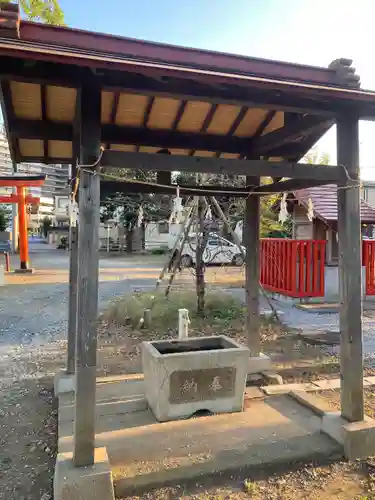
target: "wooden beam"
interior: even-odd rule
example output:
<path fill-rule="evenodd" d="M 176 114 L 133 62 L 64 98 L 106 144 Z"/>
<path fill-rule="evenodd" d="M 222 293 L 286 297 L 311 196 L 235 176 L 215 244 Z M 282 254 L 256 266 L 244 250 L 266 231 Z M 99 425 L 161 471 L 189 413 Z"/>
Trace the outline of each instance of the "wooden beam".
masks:
<path fill-rule="evenodd" d="M 348 421 L 362 421 L 364 417 L 363 370 L 362 311 L 362 293 L 361 278 L 362 274 L 361 259 L 360 187 L 358 117 L 354 115 L 347 114 L 337 117 L 337 158 L 339 163 L 345 165 L 349 178 L 338 186 L 338 221 L 339 255 L 340 311 L 340 357 L 341 379 L 341 413 Z"/>
<path fill-rule="evenodd" d="M 213 106 L 207 116 L 199 133 L 190 133 L 171 130 L 151 130 L 144 127 L 140 128 L 118 126 L 114 124 L 102 125 L 101 141 L 110 144 L 128 144 L 143 145 L 164 148 L 176 148 L 234 153 L 257 157 L 267 154 L 276 148 L 283 146 L 315 132 L 321 128 L 327 122 L 318 117 L 309 116 L 300 121 L 291 123 L 277 130 L 263 136 L 251 138 L 242 138 L 234 136 L 221 136 L 214 134 L 207 134 L 206 131 L 217 107 Z M 57 140 L 71 141 L 73 133 L 72 124 L 60 123 L 44 120 L 19 120 L 13 120 L 12 129 L 12 136 L 19 138 Z"/>
<path fill-rule="evenodd" d="M 334 125 L 334 121 L 326 121 L 312 133 L 305 139 L 299 142 L 293 142 L 287 143 L 269 151 L 268 155 L 271 157 L 281 157 L 288 161 L 297 162 L 305 156 L 306 152 L 310 150 L 323 135 Z"/>
<path fill-rule="evenodd" d="M 247 341 L 251 356 L 258 356 L 260 352 L 260 321 L 259 298 L 259 263 L 260 241 L 260 198 L 257 196 L 249 196 L 246 200 L 243 235 L 246 248 L 246 266 L 245 270 L 246 274 L 245 288 L 246 292 L 246 319 Z M 248 177 L 246 179 L 246 185 L 259 185 L 260 181 L 259 177 Z"/>
<path fill-rule="evenodd" d="M 234 159 L 197 157 L 170 155 L 162 155 L 143 153 L 137 153 L 109 150 L 111 151 L 104 151 L 101 163 L 103 167 L 123 168 L 125 164 L 127 168 L 142 170 L 155 170 L 192 172 L 241 175 L 245 175 L 278 177 L 284 177 L 317 180 L 323 180 L 327 182 L 338 182 L 342 180 L 343 176 L 343 171 L 341 167 L 335 166 L 280 162 L 270 162 L 262 160 L 238 160 Z"/>
<path fill-rule="evenodd" d="M 139 94 L 157 96 L 165 96 L 183 100 L 194 100 L 208 102 L 215 104 L 232 104 L 237 106 L 256 107 L 302 113 L 307 113 L 334 117 L 337 112 L 349 107 L 353 107 L 353 103 L 347 103 L 338 95 L 329 98 L 321 92 L 321 97 L 308 89 L 304 92 L 300 91 L 297 95 L 293 88 L 285 86 L 285 90 L 272 88 L 260 88 L 248 81 L 243 84 L 211 84 L 183 78 L 169 78 L 157 79 L 129 72 L 128 75 L 122 71 L 104 69 L 96 77 L 104 90 L 128 92 Z M 92 77 L 92 73 L 75 65 L 59 64 L 43 61 L 36 61 L 33 65 L 25 66 L 23 59 L 0 56 L 1 74 L 6 78 L 11 78 L 22 81 L 68 86 L 78 88 L 85 82 L 89 82 Z M 369 118 L 375 118 L 375 104 L 368 102 L 358 102 L 357 106 Z"/>
<path fill-rule="evenodd" d="M 291 192 L 312 187 L 316 187 L 326 185 L 327 181 L 308 180 L 290 179 L 284 181 L 258 186 L 260 187 L 250 187 L 236 188 L 219 185 L 179 185 L 180 193 L 187 196 L 211 196 L 223 194 L 232 197 L 247 197 L 251 191 L 255 195 L 265 195 L 286 192 Z M 101 193 L 102 197 L 117 193 L 165 194 L 174 195 L 176 192 L 177 184 L 161 186 L 154 184 L 142 184 L 132 181 L 127 182 L 115 181 L 101 181 Z M 168 184 L 168 182 L 162 182 L 158 181 L 159 184 Z"/>
<path fill-rule="evenodd" d="M 155 97 L 151 96 L 150 98 L 149 96 L 148 102 L 143 118 L 143 127 L 146 128 L 147 128 L 150 114 L 155 100 Z"/>
<path fill-rule="evenodd" d="M 277 112 L 278 111 L 273 110 L 269 110 L 271 111 L 268 111 L 265 117 L 256 130 L 253 136 L 254 137 L 260 137 L 263 133 L 268 125 L 270 124 Z"/>
<path fill-rule="evenodd" d="M 76 467 L 94 464 L 95 432 L 96 378 L 97 319 L 98 311 L 98 284 L 100 204 L 100 176 L 94 174 L 99 172 L 99 164 L 90 171 L 82 170 L 80 174 L 79 193 L 79 223 L 78 246 L 78 302 L 77 325 L 75 409 L 73 459 Z M 101 93 L 93 78 L 91 83 L 82 87 L 81 101 L 80 105 L 81 113 L 81 164 L 90 165 L 98 160 L 100 152 Z"/>
<path fill-rule="evenodd" d="M 226 133 L 226 137 L 229 137 L 233 135 L 242 121 L 247 112 L 249 108 L 245 106 L 243 106 L 240 110 L 237 116 L 233 122 L 227 134 Z M 215 158 L 219 158 L 222 152 L 217 152 L 215 156 L 217 157 Z"/>
<path fill-rule="evenodd" d="M 269 184 L 265 184 L 255 188 L 253 191 L 255 193 L 262 194 L 275 193 L 279 193 L 299 190 L 308 188 L 312 187 L 316 187 L 328 184 L 326 180 L 300 179 L 289 179 Z"/>
<path fill-rule="evenodd" d="M 112 194 L 119 193 L 131 193 L 154 194 L 163 194 L 176 195 L 177 184 L 166 185 L 162 187 L 155 184 L 140 184 L 131 181 L 127 182 L 115 181 L 101 181 L 101 197 L 103 198 Z M 187 186 L 179 185 L 180 193 L 189 196 L 212 196 L 216 194 L 225 193 L 226 196 L 241 197 L 247 197 L 249 192 L 246 188 L 233 188 L 216 185 L 203 186 L 191 185 Z M 197 191 L 198 186 L 201 190 Z"/>
<path fill-rule="evenodd" d="M 298 121 L 292 122 L 274 131 L 264 135 L 261 135 L 252 139 L 249 148 L 249 155 L 253 156 L 269 154 L 274 149 L 302 138 L 314 133 L 318 129 L 326 122 L 319 117 L 313 116 L 308 116 Z"/>
<path fill-rule="evenodd" d="M 178 126 L 179 123 L 183 115 L 188 101 L 186 100 L 182 100 L 180 104 L 179 108 L 177 112 L 173 123 L 171 129 L 173 130 L 177 130 Z"/>
<path fill-rule="evenodd" d="M 218 106 L 217 104 L 212 104 L 207 114 L 199 131 L 199 135 L 200 134 L 206 133 L 207 129 L 212 121 L 213 118 Z M 194 156 L 195 152 L 197 148 L 193 148 L 189 153 L 190 156 Z"/>

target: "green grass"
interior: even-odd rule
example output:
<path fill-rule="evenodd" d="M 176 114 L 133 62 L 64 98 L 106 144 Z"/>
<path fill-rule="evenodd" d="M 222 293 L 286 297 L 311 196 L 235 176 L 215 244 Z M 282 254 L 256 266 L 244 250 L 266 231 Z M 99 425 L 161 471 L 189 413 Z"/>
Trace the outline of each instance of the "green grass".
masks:
<path fill-rule="evenodd" d="M 163 246 L 155 248 L 154 248 L 150 251 L 151 255 L 166 255 L 169 251 L 169 250 L 168 246 Z"/>
<path fill-rule="evenodd" d="M 204 319 L 196 314 L 196 295 L 194 291 L 183 291 L 177 290 L 171 292 L 167 299 L 163 292 L 153 293 L 143 293 L 128 294 L 112 302 L 102 316 L 106 321 L 115 323 L 121 326 L 131 326 L 135 328 L 139 327 L 140 321 L 143 316 L 144 309 L 151 309 L 152 325 L 152 330 L 165 332 L 169 329 L 173 329 L 177 328 L 178 318 L 178 309 L 183 308 L 188 309 L 191 322 L 191 328 L 195 328 L 203 321 L 208 324 L 213 325 L 217 325 L 222 327 L 230 323 L 234 320 L 244 320 L 244 308 L 242 303 L 237 299 L 228 294 L 211 292 L 206 292 L 205 303 L 205 314 Z"/>

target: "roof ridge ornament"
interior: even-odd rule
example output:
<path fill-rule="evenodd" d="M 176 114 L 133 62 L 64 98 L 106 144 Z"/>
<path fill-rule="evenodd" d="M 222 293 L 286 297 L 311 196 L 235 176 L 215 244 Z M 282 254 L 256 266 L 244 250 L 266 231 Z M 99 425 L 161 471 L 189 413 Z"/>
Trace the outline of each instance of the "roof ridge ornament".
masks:
<path fill-rule="evenodd" d="M 334 70 L 336 74 L 337 83 L 343 86 L 355 88 L 360 88 L 360 76 L 355 73 L 355 69 L 352 65 L 353 61 L 350 59 L 344 58 L 340 58 L 333 61 L 329 64 L 328 68 Z"/>
<path fill-rule="evenodd" d="M 7 2 L 0 2 L 0 36 L 4 35 L 8 37 L 16 38 L 20 38 L 20 11 L 18 1 L 16 4 Z"/>

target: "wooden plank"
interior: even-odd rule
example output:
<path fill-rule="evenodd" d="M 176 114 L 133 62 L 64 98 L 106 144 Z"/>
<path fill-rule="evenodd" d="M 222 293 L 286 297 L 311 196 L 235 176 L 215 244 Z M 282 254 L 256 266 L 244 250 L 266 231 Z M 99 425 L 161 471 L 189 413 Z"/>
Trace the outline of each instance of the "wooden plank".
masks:
<path fill-rule="evenodd" d="M 263 160 L 242 160 L 221 158 L 193 157 L 185 156 L 163 155 L 117 151 L 104 151 L 101 163 L 102 167 L 124 168 L 124 164 L 129 169 L 176 171 L 194 172 L 205 173 L 224 173 L 236 175 L 242 175 L 280 177 L 286 177 L 300 179 L 323 180 L 327 182 L 339 182 L 343 177 L 342 168 L 338 166 L 293 163 L 283 162 L 270 162 Z"/>
<path fill-rule="evenodd" d="M 251 356 L 258 356 L 260 352 L 260 321 L 259 298 L 259 271 L 260 261 L 259 257 L 260 245 L 260 238 L 259 234 L 260 228 L 260 197 L 252 195 L 246 199 L 243 235 L 243 240 L 246 247 L 246 266 L 245 270 L 246 274 L 245 288 L 246 294 L 246 319 L 247 341 L 248 346 L 251 352 Z M 259 177 L 246 177 L 246 185 L 259 185 L 260 181 Z"/>
<path fill-rule="evenodd" d="M 77 226 L 70 226 L 70 243 L 69 247 L 70 255 L 69 280 L 68 314 L 68 332 L 67 339 L 68 337 L 67 356 L 67 366 L 66 373 L 71 374 L 75 373 L 75 356 L 76 342 L 77 320 L 77 298 L 78 264 L 78 230 Z"/>
<path fill-rule="evenodd" d="M 75 423 L 74 428 L 74 437 L 73 458 L 75 466 L 93 465 L 94 461 L 95 431 L 96 358 L 97 336 L 98 292 L 98 271 L 100 207 L 100 175 L 94 175 L 99 169 L 98 165 L 90 170 L 80 170 L 79 197 L 78 271 L 78 299 L 76 361 Z M 93 84 L 83 86 L 80 105 L 81 115 L 81 164 L 90 165 L 96 162 L 100 153 L 100 132 L 101 100 L 100 89 Z"/>
<path fill-rule="evenodd" d="M 364 417 L 363 372 L 362 320 L 361 257 L 360 202 L 358 117 L 348 113 L 337 118 L 337 158 L 339 163 L 345 165 L 350 178 L 339 186 L 338 195 L 338 219 L 339 257 L 340 309 L 340 348 L 341 386 L 341 414 L 350 421 L 361 421 Z"/>

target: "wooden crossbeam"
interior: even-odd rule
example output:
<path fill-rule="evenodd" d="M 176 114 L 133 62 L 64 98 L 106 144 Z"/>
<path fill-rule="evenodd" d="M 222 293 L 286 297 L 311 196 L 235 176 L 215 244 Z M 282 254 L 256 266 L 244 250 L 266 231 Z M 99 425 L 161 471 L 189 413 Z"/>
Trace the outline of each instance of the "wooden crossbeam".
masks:
<path fill-rule="evenodd" d="M 306 136 L 327 125 L 327 120 L 323 120 L 319 117 L 309 117 L 297 122 L 293 122 L 275 131 L 260 137 L 250 138 L 242 138 L 234 136 L 219 136 L 214 134 L 200 133 L 189 133 L 183 132 L 142 128 L 126 127 L 110 124 L 102 125 L 101 134 L 101 141 L 108 144 L 129 144 L 159 147 L 164 148 L 176 148 L 234 153 L 259 157 L 268 153 L 272 150 L 294 140 L 302 136 Z M 12 133 L 14 137 L 22 138 L 48 140 L 61 140 L 68 141 L 72 140 L 73 132 L 71 124 L 53 122 L 46 120 L 26 120 L 14 119 L 12 126 Z M 216 107 L 213 107 L 211 115 Z"/>
<path fill-rule="evenodd" d="M 145 153 L 135 153 L 110 150 L 104 152 L 102 157 L 101 164 L 104 167 L 124 168 L 161 171 L 176 171 L 208 173 L 259 176 L 282 177 L 325 181 L 327 183 L 334 182 L 338 182 L 343 179 L 343 169 L 338 166 L 319 165 L 282 162 L 270 162 L 263 160 L 239 160 L 231 159 L 181 156 L 149 154 Z"/>
<path fill-rule="evenodd" d="M 254 189 L 254 192 L 261 194 L 276 193 L 280 193 L 290 191 L 294 191 L 307 188 L 314 187 L 322 186 L 327 184 L 327 180 L 299 179 L 289 179 L 287 180 L 281 181 L 263 185 L 258 187 Z"/>
<path fill-rule="evenodd" d="M 131 181 L 127 182 L 115 181 L 101 181 L 101 194 L 102 198 L 115 193 L 132 193 L 155 194 L 176 195 L 177 185 L 163 186 L 155 184 L 140 184 Z M 223 192 L 225 196 L 242 197 L 247 196 L 249 191 L 245 188 L 234 188 L 217 185 L 202 186 L 192 185 L 179 185 L 180 193 L 187 196 L 212 196 L 221 192 Z M 200 191 L 196 191 L 198 187 Z"/>
<path fill-rule="evenodd" d="M 272 193 L 280 193 L 325 185 L 328 182 L 320 180 L 291 179 L 264 185 L 255 188 L 251 187 L 236 188 L 219 185 L 200 186 L 196 185 L 178 185 L 180 193 L 187 196 L 215 196 L 220 195 L 234 197 L 247 197 L 250 192 L 260 196 Z M 101 197 L 104 198 L 112 194 L 119 193 L 128 193 L 157 194 L 172 195 L 176 194 L 177 185 L 166 186 L 162 186 L 155 184 L 142 184 L 132 181 L 127 182 L 115 181 L 101 181 Z"/>

